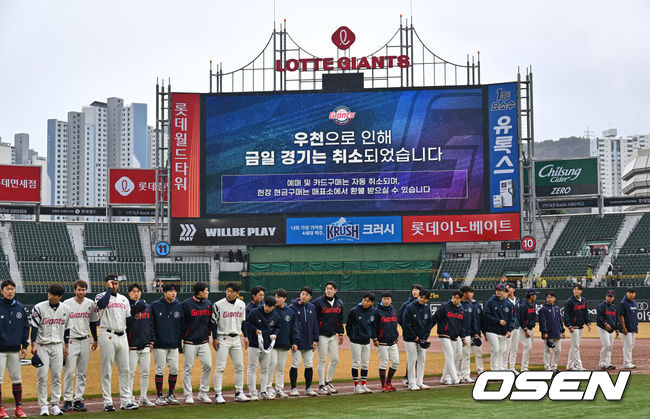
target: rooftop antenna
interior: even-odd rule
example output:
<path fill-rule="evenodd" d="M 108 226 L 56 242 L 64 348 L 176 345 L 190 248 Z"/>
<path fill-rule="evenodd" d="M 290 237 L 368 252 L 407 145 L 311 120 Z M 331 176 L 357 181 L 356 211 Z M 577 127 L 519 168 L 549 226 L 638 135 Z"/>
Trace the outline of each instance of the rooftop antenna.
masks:
<path fill-rule="evenodd" d="M 412 26 L 413 17 L 412 19 L 413 13 L 413 2 L 414 1 L 410 0 L 410 13 L 411 24 Z"/>
<path fill-rule="evenodd" d="M 273 19 L 274 31 L 275 33 L 276 23 L 276 1 L 274 0 L 273 3 Z"/>

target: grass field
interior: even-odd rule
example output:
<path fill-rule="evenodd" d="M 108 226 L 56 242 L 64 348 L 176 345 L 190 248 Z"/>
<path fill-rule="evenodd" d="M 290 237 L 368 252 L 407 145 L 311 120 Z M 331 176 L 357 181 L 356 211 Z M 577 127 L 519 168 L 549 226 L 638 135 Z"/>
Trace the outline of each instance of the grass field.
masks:
<path fill-rule="evenodd" d="M 168 407 L 144 409 L 130 412 L 121 411 L 119 416 L 145 418 L 157 418 L 180 417 L 184 419 L 209 417 L 219 415 L 241 418 L 254 417 L 277 417 L 298 416 L 304 418 L 321 418 L 325 416 L 339 417 L 393 417 L 408 416 L 450 418 L 474 418 L 497 417 L 506 413 L 514 414 L 518 417 L 609 417 L 650 417 L 650 408 L 646 399 L 650 391 L 650 375 L 632 375 L 628 384 L 622 401 L 616 402 L 606 401 L 599 392 L 594 402 L 561 402 L 545 399 L 535 402 L 506 401 L 492 402 L 477 402 L 472 399 L 472 386 L 447 387 L 417 392 L 402 391 L 391 393 L 378 393 L 363 395 L 347 395 L 324 397 L 277 400 L 253 403 L 229 403 L 225 405 L 197 405 L 189 407 Z M 116 415 L 114 414 L 96 413 L 98 415 Z"/>

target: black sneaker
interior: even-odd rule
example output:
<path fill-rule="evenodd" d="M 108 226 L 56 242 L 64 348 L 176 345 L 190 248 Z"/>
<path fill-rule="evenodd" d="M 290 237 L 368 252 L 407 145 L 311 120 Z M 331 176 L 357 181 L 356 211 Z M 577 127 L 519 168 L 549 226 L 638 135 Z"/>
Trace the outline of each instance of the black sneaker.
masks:
<path fill-rule="evenodd" d="M 82 401 L 79 400 L 74 402 L 73 409 L 75 411 L 82 412 L 86 412 L 87 410 L 87 409 Z"/>
<path fill-rule="evenodd" d="M 115 411 L 115 407 L 111 404 L 104 406 L 104 411 L 107 412 L 113 412 Z"/>
<path fill-rule="evenodd" d="M 65 401 L 61 409 L 62 412 L 67 412 L 73 409 L 73 402 L 71 401 Z"/>
<path fill-rule="evenodd" d="M 612 365 L 610 365 L 606 368 L 609 370 L 616 370 L 616 367 Z"/>

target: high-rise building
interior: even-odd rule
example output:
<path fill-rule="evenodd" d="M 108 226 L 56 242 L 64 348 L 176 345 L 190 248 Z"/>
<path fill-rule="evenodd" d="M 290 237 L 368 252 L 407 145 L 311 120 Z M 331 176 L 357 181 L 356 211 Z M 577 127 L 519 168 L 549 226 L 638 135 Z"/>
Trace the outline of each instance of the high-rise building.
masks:
<path fill-rule="evenodd" d="M 0 137 L 0 164 L 12 164 L 13 162 L 12 153 L 13 155 L 13 148 L 10 143 L 4 142 L 2 142 Z"/>
<path fill-rule="evenodd" d="M 96 101 L 82 108 L 81 112 L 72 111 L 68 113 L 68 121 L 48 120 L 48 171 L 52 184 L 51 196 L 53 205 L 82 206 L 106 206 L 108 173 L 109 168 L 128 167 L 148 167 L 149 156 L 147 132 L 147 105 L 134 103 L 125 107 L 123 99 L 111 97 L 105 102 Z"/>
<path fill-rule="evenodd" d="M 598 156 L 600 159 L 601 192 L 603 196 L 622 196 L 623 170 L 631 159 L 635 151 L 641 149 L 650 148 L 650 135 L 636 135 L 625 137 L 618 136 L 616 128 L 603 131 L 602 137 L 592 138 L 590 141 L 590 152 L 591 156 Z M 623 208 L 617 207 L 605 208 L 609 211 L 619 211 Z"/>
<path fill-rule="evenodd" d="M 19 133 L 14 135 L 14 164 L 24 165 L 29 164 L 29 134 L 25 133 Z"/>

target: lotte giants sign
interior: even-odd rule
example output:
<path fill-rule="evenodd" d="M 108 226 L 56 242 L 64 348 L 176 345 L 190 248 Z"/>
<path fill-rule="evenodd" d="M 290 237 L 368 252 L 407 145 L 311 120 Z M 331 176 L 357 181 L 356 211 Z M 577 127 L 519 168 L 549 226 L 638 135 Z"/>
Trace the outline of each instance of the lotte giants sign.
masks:
<path fill-rule="evenodd" d="M 109 168 L 109 203 L 112 205 L 155 205 L 156 201 L 156 178 L 154 169 L 133 169 Z"/>
<path fill-rule="evenodd" d="M 292 71 L 343 70 L 382 69 L 395 67 L 406 68 L 410 67 L 410 57 L 406 55 L 393 56 L 348 57 L 344 56 L 337 59 L 331 58 L 309 58 L 281 60 L 276 60 L 275 69 L 279 72 Z M 349 49 L 356 39 L 356 35 L 346 26 L 340 26 L 332 35 L 331 40 L 337 48 L 343 51 Z"/>
<path fill-rule="evenodd" d="M 28 202 L 37 203 L 41 201 L 41 166 L 7 165 L 0 165 L 0 202 Z"/>

